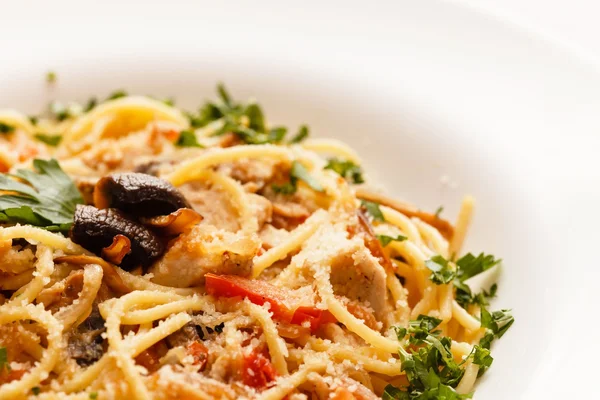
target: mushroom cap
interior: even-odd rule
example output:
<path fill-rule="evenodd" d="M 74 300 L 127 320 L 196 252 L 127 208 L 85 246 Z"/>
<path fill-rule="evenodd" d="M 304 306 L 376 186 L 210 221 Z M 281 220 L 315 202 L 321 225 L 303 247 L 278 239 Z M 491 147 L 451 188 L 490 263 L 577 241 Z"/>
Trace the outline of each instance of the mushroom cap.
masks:
<path fill-rule="evenodd" d="M 94 203 L 99 209 L 116 208 L 128 214 L 138 217 L 151 217 L 169 214 L 181 208 L 192 208 L 185 198 L 170 182 L 151 175 L 140 173 L 115 173 L 102 178 L 97 182 L 94 192 Z"/>
<path fill-rule="evenodd" d="M 118 210 L 110 208 L 101 210 L 89 205 L 78 205 L 75 212 L 74 223 L 70 231 L 70 239 L 97 255 L 101 255 L 103 250 L 112 244 L 115 236 L 122 235 L 129 238 L 131 249 L 122 259 L 120 266 L 126 270 L 130 270 L 140 265 L 145 268 L 165 252 L 165 245 L 152 231 L 141 224 L 130 219 L 124 214 Z"/>

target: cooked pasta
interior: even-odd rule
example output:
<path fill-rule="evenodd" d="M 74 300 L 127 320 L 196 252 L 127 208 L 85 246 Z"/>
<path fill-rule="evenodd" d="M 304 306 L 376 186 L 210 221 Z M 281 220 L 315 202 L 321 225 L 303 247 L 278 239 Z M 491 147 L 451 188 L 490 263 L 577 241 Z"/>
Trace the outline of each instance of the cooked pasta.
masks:
<path fill-rule="evenodd" d="M 370 188 L 356 152 L 335 140 L 309 139 L 306 126 L 288 141 L 285 128 L 269 126 L 257 103 L 238 103 L 220 86 L 220 100 L 204 104 L 197 114 L 184 112 L 159 100 L 120 93 L 96 106 L 62 108 L 60 114 L 31 119 L 16 111 L 0 111 L 0 340 L 0 398 L 83 399 L 369 399 L 468 398 L 477 379 L 491 364 L 490 343 L 504 334 L 513 321 L 508 310 L 488 312 L 488 299 L 494 296 L 497 287 L 479 274 L 494 276 L 500 260 L 490 255 L 463 254 L 464 241 L 474 211 L 474 199 L 466 196 L 455 224 Z"/>

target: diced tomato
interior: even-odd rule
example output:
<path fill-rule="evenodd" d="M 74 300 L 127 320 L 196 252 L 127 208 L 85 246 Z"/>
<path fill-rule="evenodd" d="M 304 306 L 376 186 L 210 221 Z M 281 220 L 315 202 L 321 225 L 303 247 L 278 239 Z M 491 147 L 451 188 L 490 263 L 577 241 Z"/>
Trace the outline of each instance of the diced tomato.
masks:
<path fill-rule="evenodd" d="M 319 309 L 314 306 L 299 306 L 295 308 L 291 308 L 286 305 L 286 302 L 293 303 L 293 293 L 283 288 L 277 287 L 264 281 L 256 280 L 252 280 L 238 276 L 230 275 L 215 275 L 209 273 L 205 275 L 207 292 L 215 296 L 224 297 L 237 297 L 248 298 L 253 304 L 262 305 L 268 302 L 270 305 L 270 310 L 275 318 L 282 321 L 300 325 L 308 320 L 312 331 L 318 329 L 321 324 L 335 321 L 335 318 L 326 310 Z"/>
<path fill-rule="evenodd" d="M 3 384 L 11 382 L 16 380 L 20 380 L 23 375 L 28 371 L 24 369 L 12 369 L 8 370 L 3 368 L 0 372 L 0 384 Z"/>
<path fill-rule="evenodd" d="M 135 359 L 136 363 L 146 368 L 149 372 L 153 372 L 157 370 L 160 366 L 159 355 L 157 351 L 154 346 L 152 346 L 140 353 Z"/>
<path fill-rule="evenodd" d="M 251 387 L 259 389 L 265 388 L 268 384 L 276 379 L 277 373 L 268 358 L 260 353 L 253 352 L 243 357 L 243 365 L 241 373 L 244 384 Z"/>
<path fill-rule="evenodd" d="M 188 354 L 192 356 L 194 361 L 193 364 L 199 366 L 199 370 L 202 370 L 205 366 L 207 362 L 208 358 L 208 350 L 202 343 L 197 341 L 193 341 L 187 345 L 186 349 Z"/>

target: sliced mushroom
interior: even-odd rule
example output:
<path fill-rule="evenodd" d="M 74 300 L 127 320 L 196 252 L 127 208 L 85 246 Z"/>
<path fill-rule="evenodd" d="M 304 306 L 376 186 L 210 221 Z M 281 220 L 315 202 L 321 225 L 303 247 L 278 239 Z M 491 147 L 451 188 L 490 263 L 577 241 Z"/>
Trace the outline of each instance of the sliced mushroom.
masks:
<path fill-rule="evenodd" d="M 103 278 L 110 288 L 122 294 L 131 293 L 131 289 L 125 284 L 120 276 L 115 269 L 115 266 L 106 261 L 100 257 L 84 255 L 68 255 L 66 256 L 61 256 L 54 259 L 54 263 L 67 263 L 77 265 L 96 264 L 101 266 L 103 270 Z"/>
<path fill-rule="evenodd" d="M 120 266 L 126 270 L 130 270 L 140 265 L 146 267 L 163 254 L 165 249 L 164 244 L 153 232 L 139 223 L 132 221 L 116 209 L 106 209 L 100 210 L 92 206 L 78 205 L 76 209 L 73 226 L 70 232 L 71 240 L 97 255 L 101 255 L 104 248 L 110 247 L 116 235 L 122 235 L 130 241 L 131 251 L 123 257 Z"/>
<path fill-rule="evenodd" d="M 124 235 L 119 234 L 113 237 L 113 241 L 110 246 L 106 247 L 102 250 L 102 258 L 117 265 L 121 263 L 123 259 L 131 250 L 131 241 Z"/>
<path fill-rule="evenodd" d="M 94 195 L 94 203 L 99 209 L 114 208 L 124 211 L 128 214 L 140 217 L 150 217 L 169 214 L 181 208 L 192 208 L 184 196 L 169 182 L 151 175 L 140 173 L 118 173 L 101 178 L 95 186 Z"/>
<path fill-rule="evenodd" d="M 141 222 L 150 227 L 155 228 L 165 235 L 177 235 L 185 232 L 198 223 L 202 221 L 203 217 L 194 210 L 187 208 L 182 208 L 168 215 L 158 216 L 150 218 L 141 218 Z"/>

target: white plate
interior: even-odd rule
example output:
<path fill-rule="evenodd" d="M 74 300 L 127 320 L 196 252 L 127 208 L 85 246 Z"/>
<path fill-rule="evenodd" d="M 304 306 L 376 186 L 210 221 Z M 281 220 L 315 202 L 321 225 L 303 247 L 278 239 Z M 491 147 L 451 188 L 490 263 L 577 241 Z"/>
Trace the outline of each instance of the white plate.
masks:
<path fill-rule="evenodd" d="M 176 97 L 183 106 L 191 107 L 212 94 L 215 81 L 225 81 L 237 97 L 256 96 L 265 106 L 271 119 L 291 125 L 307 121 L 317 135 L 342 138 L 359 150 L 372 177 L 393 193 L 432 210 L 443 203 L 446 216 L 454 216 L 462 194 L 473 193 L 480 202 L 469 243 L 470 250 L 492 252 L 506 260 L 497 306 L 513 308 L 517 323 L 493 348 L 494 364 L 477 389 L 476 399 L 574 397 L 579 384 L 583 388 L 595 358 L 588 352 L 597 350 L 591 305 L 599 305 L 592 291 L 600 278 L 596 259 L 600 171 L 600 76 L 596 69 L 561 48 L 491 17 L 445 2 L 422 0 L 356 5 L 345 1 L 304 3 L 292 8 L 275 1 L 249 1 L 227 7 L 219 2 L 106 2 L 97 5 L 56 1 L 35 5 L 12 4 L 1 24 L 0 107 L 10 106 L 36 112 L 53 98 L 82 100 L 120 88 L 144 94 Z M 58 72 L 58 88 L 48 91 L 43 78 L 48 68 Z"/>

